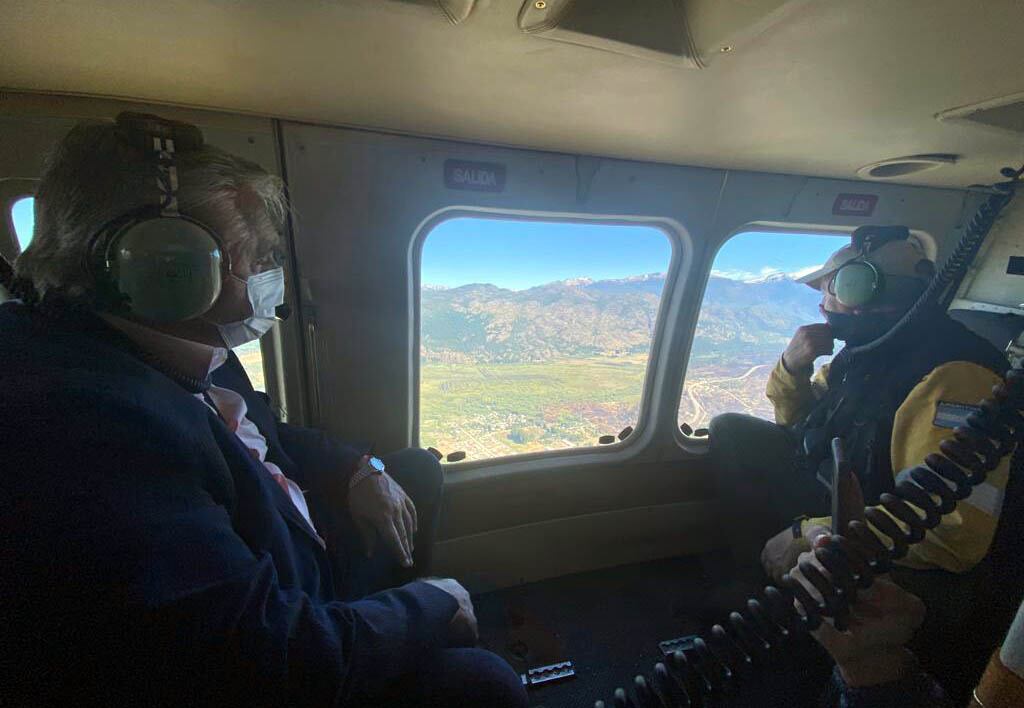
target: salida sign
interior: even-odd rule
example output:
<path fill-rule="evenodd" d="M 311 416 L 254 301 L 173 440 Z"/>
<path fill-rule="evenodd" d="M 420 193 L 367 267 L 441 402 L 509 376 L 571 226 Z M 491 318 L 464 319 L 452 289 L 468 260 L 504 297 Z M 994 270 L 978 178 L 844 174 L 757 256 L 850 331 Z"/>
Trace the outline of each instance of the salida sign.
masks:
<path fill-rule="evenodd" d="M 832 212 L 834 215 L 867 217 L 872 215 L 878 202 L 878 196 L 873 194 L 863 194 L 841 193 L 835 199 Z"/>
<path fill-rule="evenodd" d="M 446 188 L 453 189 L 486 192 L 502 192 L 505 186 L 506 178 L 506 169 L 504 165 L 495 163 L 488 163 L 454 160 L 446 160 L 444 164 L 444 176 Z"/>

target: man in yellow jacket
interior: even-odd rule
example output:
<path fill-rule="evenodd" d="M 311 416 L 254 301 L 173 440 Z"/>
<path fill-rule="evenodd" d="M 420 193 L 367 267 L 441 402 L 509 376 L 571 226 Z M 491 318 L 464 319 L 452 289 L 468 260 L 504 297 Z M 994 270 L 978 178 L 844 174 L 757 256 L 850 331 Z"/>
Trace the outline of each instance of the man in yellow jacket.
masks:
<path fill-rule="evenodd" d="M 924 462 L 987 396 L 1007 367 L 1007 359 L 996 348 L 938 310 L 927 311 L 879 347 L 876 340 L 893 328 L 926 287 L 935 269 L 920 243 L 903 227 L 862 227 L 853 234 L 852 243 L 836 252 L 823 267 L 800 280 L 822 292 L 821 312 L 826 322 L 800 326 L 771 375 L 766 392 L 774 407 L 776 423 L 738 414 L 726 414 L 711 421 L 712 458 L 721 495 L 735 521 L 729 528 L 735 561 L 740 567 L 756 565 L 758 554 L 764 570 L 776 580 L 794 567 L 797 559 L 830 524 L 827 494 L 817 479 L 831 473 L 830 439 L 842 436 L 868 504 L 877 504 L 881 495 L 893 489 L 895 474 Z M 924 599 L 929 609 L 929 624 L 939 628 L 965 616 L 987 579 L 977 567 L 989 551 L 999 518 L 1010 465 L 1006 458 L 997 470 L 901 560 L 893 578 Z M 814 372 L 814 359 L 833 353 L 833 339 L 847 345 L 829 362 Z"/>

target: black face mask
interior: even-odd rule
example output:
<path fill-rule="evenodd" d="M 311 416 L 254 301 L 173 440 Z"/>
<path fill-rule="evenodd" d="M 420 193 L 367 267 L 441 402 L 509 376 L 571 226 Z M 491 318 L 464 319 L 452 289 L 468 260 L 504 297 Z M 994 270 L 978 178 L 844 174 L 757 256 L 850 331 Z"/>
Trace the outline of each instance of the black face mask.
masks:
<path fill-rule="evenodd" d="M 847 314 L 829 311 L 825 311 L 825 316 L 835 339 L 843 341 L 852 346 L 860 346 L 873 341 L 887 332 L 896 322 L 900 318 L 889 315 L 883 315 L 876 313 Z"/>

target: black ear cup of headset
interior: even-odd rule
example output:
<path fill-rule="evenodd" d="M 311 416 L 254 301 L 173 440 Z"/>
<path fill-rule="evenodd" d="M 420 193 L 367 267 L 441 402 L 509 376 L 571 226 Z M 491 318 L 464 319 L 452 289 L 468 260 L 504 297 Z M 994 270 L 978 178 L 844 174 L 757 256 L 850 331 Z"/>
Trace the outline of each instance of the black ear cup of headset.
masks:
<path fill-rule="evenodd" d="M 884 274 L 874 265 L 865 259 L 872 252 L 891 242 L 908 239 L 911 235 L 907 226 L 861 226 L 852 233 L 851 244 L 862 253 L 860 257 L 841 266 L 836 272 L 829 285 L 829 290 L 842 305 L 853 308 L 861 308 L 870 304 L 881 296 L 885 291 L 886 283 Z"/>
<path fill-rule="evenodd" d="M 871 303 L 884 289 L 884 275 L 871 263 L 862 260 L 858 260 L 843 265 L 836 272 L 829 286 L 829 290 L 842 305 L 852 308 L 861 308 Z"/>
<path fill-rule="evenodd" d="M 216 236 L 200 223 L 182 216 L 170 217 L 150 214 L 131 218 L 117 228 L 110 231 L 100 254 L 100 273 L 110 300 L 117 304 L 116 310 L 149 321 L 165 323 L 193 319 L 207 312 L 220 295 L 222 285 L 223 251 Z"/>
<path fill-rule="evenodd" d="M 219 238 L 209 227 L 178 212 L 176 153 L 198 149 L 203 143 L 201 132 L 194 126 L 144 114 L 123 113 L 117 117 L 117 138 L 146 154 L 154 163 L 160 202 L 123 216 L 106 225 L 96 236 L 92 246 L 93 270 L 101 296 L 112 310 L 150 321 L 164 323 L 194 319 L 208 311 L 220 295 L 227 255 Z"/>

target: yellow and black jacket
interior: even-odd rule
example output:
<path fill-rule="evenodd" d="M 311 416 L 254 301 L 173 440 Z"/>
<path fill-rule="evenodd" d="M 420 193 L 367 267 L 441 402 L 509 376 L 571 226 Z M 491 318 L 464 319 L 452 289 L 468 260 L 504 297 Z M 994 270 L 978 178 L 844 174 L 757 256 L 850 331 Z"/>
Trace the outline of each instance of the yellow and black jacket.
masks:
<path fill-rule="evenodd" d="M 896 473 L 923 463 L 927 454 L 939 451 L 940 441 L 952 437 L 954 430 L 1001 379 L 1007 366 L 1005 357 L 989 343 L 944 315 L 934 315 L 883 350 L 849 358 L 845 349 L 816 372 L 789 372 L 780 360 L 768 380 L 767 395 L 774 405 L 776 422 L 795 431 L 804 449 L 805 462 L 812 470 L 828 458 L 827 443 L 835 435 L 843 436 L 869 504 L 877 504 L 881 493 L 892 490 Z M 970 570 L 984 558 L 995 534 L 1008 476 L 1009 457 L 981 485 L 918 544 L 912 546 L 901 564 L 918 569 L 939 568 L 958 573 Z M 804 522 L 830 525 L 828 517 Z"/>

